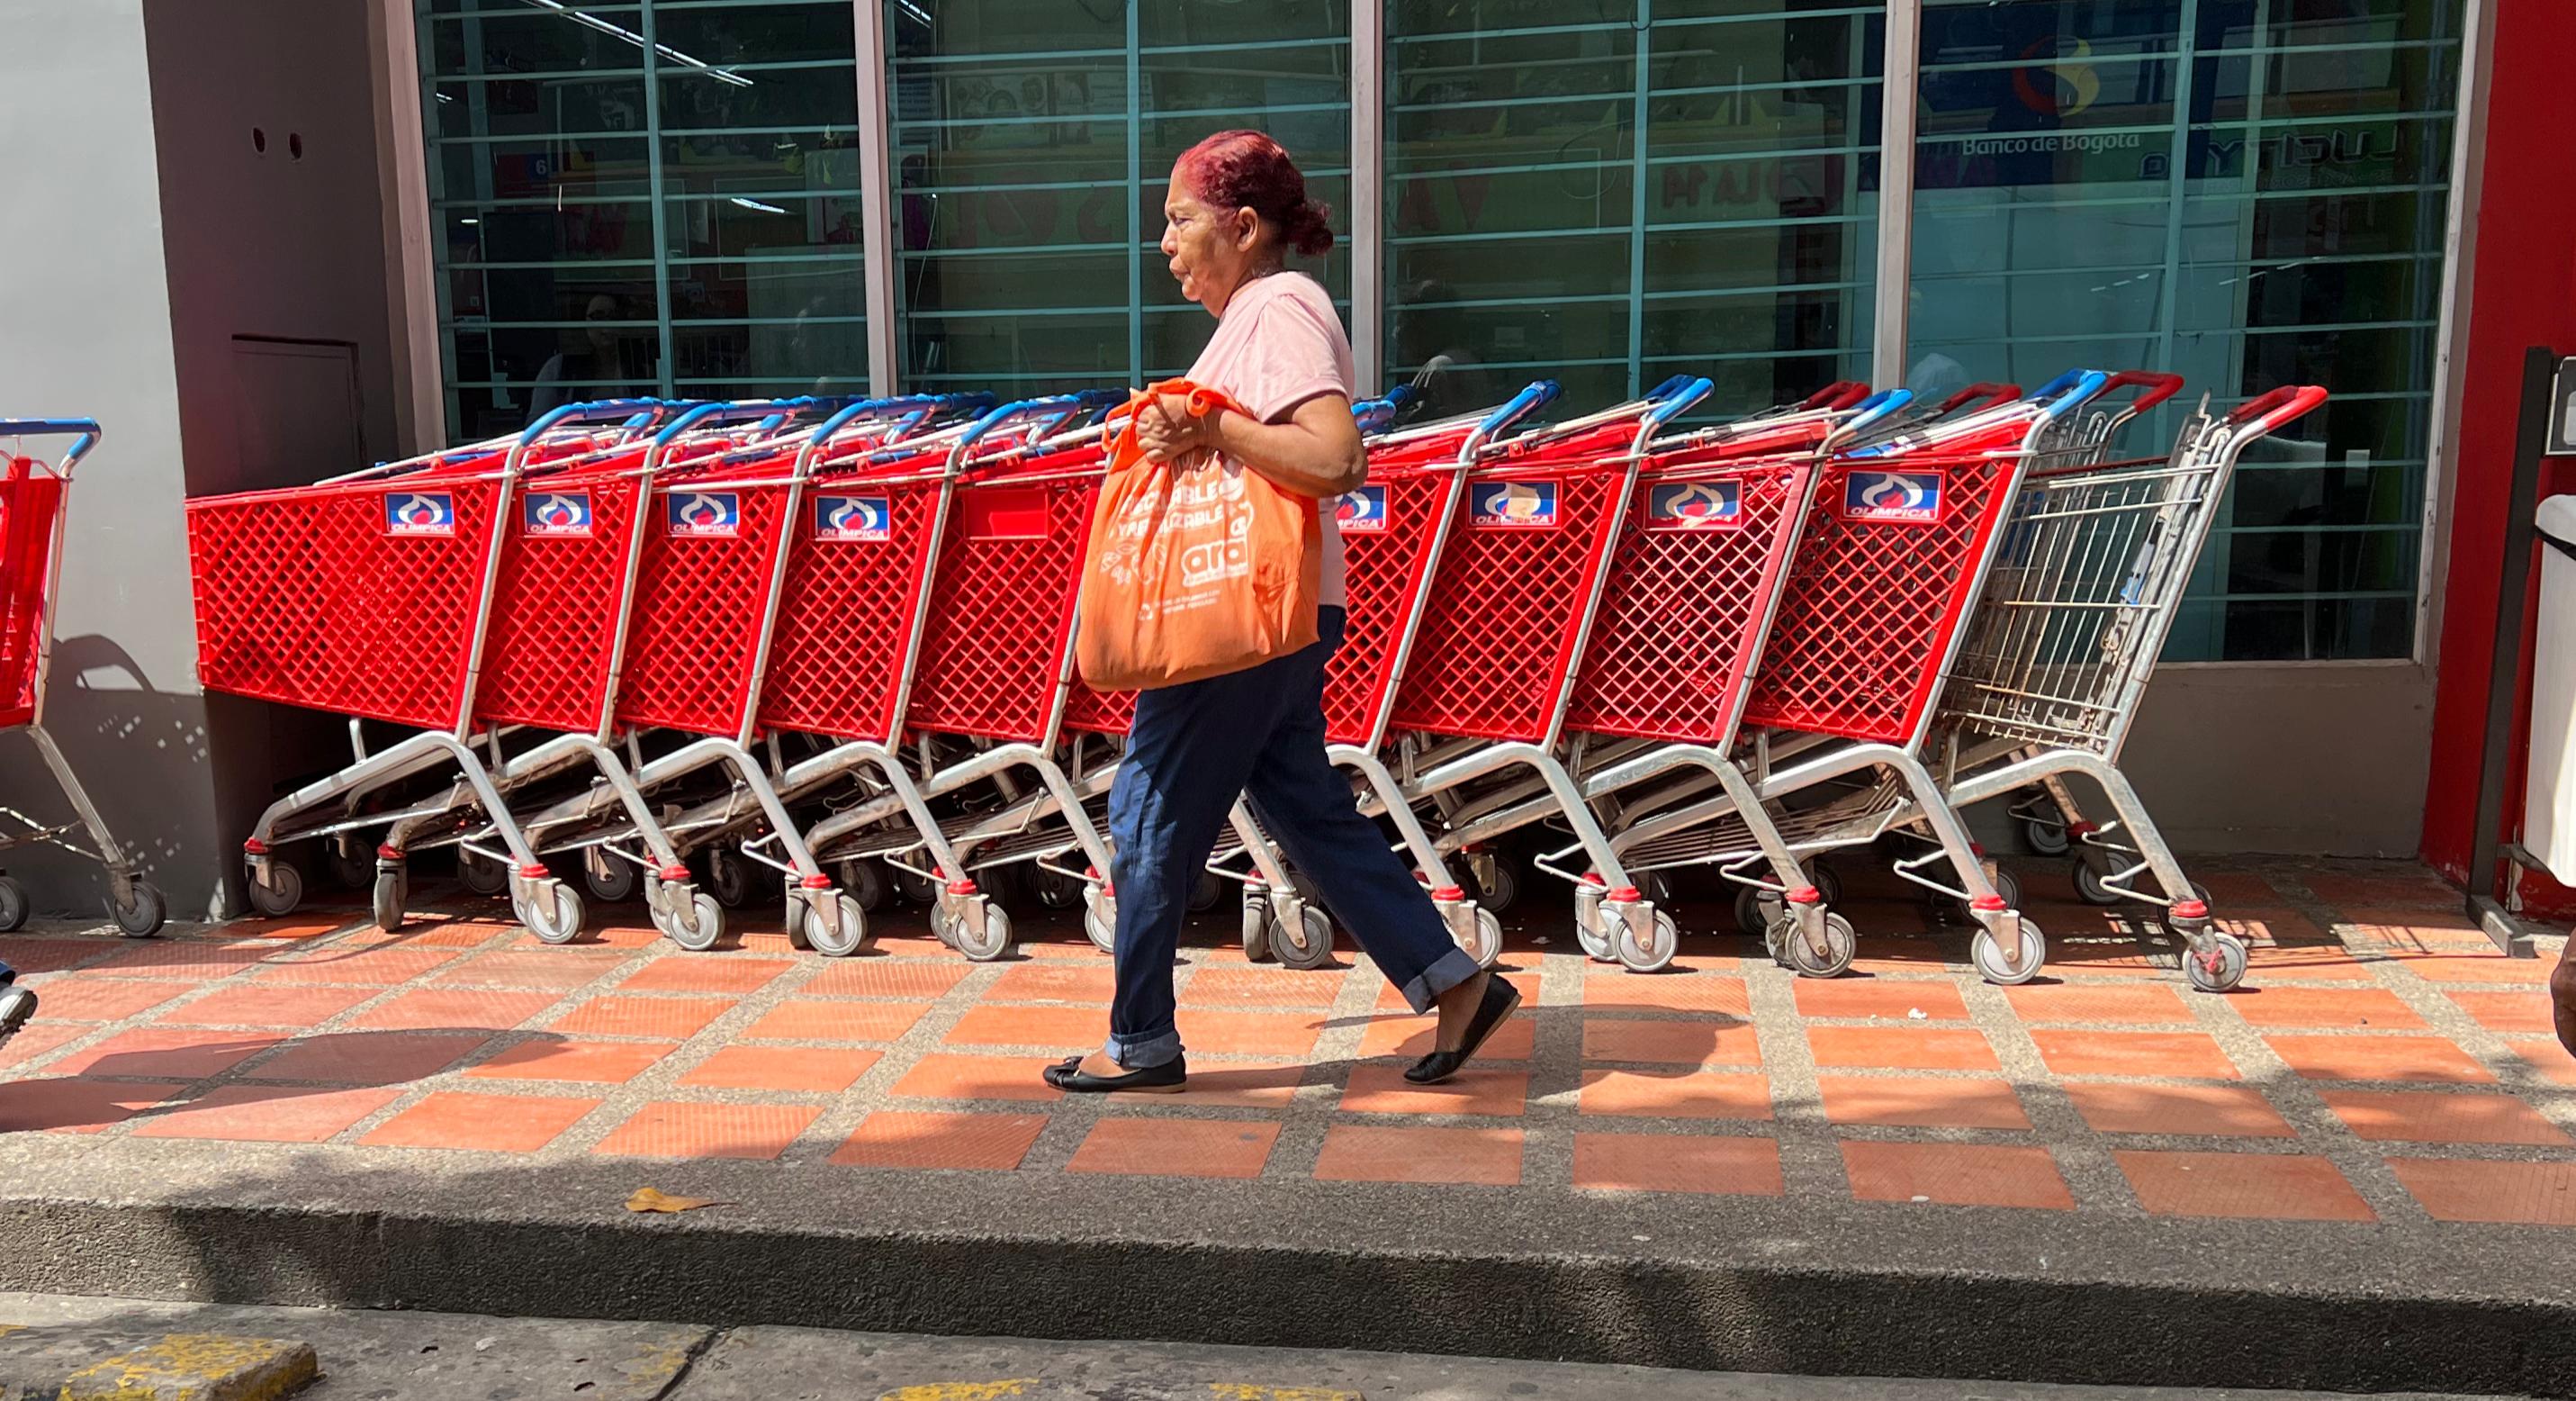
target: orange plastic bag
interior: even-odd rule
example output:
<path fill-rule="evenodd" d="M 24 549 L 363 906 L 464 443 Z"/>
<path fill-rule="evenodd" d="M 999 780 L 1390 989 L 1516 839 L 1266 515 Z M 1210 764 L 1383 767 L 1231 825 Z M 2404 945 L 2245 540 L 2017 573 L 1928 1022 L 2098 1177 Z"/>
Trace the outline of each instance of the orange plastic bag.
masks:
<path fill-rule="evenodd" d="M 1286 491 L 1251 469 L 1213 452 L 1195 453 L 1165 465 L 1148 461 L 1136 439 L 1134 410 L 1151 395 L 1187 396 L 1194 416 L 1218 408 L 1242 412 L 1229 398 L 1183 379 L 1157 384 L 1132 400 L 1126 426 L 1112 439 L 1107 475 L 1094 511 L 1081 587 L 1076 645 L 1082 679 L 1096 690 L 1151 689 L 1244 670 L 1316 643 L 1323 540 L 1314 499 Z"/>

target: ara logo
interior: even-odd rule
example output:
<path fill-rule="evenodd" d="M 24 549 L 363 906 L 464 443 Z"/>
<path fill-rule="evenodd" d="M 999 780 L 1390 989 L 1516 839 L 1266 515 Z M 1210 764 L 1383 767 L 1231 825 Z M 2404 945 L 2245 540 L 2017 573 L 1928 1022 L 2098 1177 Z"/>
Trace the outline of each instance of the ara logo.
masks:
<path fill-rule="evenodd" d="M 1669 529 L 1720 528 L 1741 522 L 1740 483 L 1732 479 L 1706 482 L 1658 484 L 1650 486 L 1647 499 L 1647 524 L 1652 528 Z"/>
<path fill-rule="evenodd" d="M 1895 471 L 1854 471 L 1846 480 L 1843 514 L 1846 519 L 1884 523 L 1929 523 L 1939 519 L 1943 482 L 1939 473 Z"/>
<path fill-rule="evenodd" d="M 890 538 L 889 498 L 881 495 L 822 495 L 817 497 L 815 539 L 822 541 L 862 543 L 884 542 Z"/>
<path fill-rule="evenodd" d="M 1344 533 L 1383 533 L 1388 527 L 1386 488 L 1381 485 L 1364 485 L 1335 499 L 1332 505 L 1332 514 L 1339 530 Z"/>
<path fill-rule="evenodd" d="M 452 492 L 388 492 L 384 499 L 387 534 L 402 536 L 448 537 L 455 535 L 456 517 Z"/>
<path fill-rule="evenodd" d="M 522 513 L 523 535 L 549 537 L 589 537 L 593 531 L 593 508 L 591 495 L 585 491 L 563 491 L 531 494 L 524 499 Z"/>
<path fill-rule="evenodd" d="M 1529 528 L 1556 526 L 1558 514 L 1558 484 L 1553 480 L 1474 483 L 1470 491 L 1470 523 L 1479 527 Z"/>
<path fill-rule="evenodd" d="M 666 498 L 666 534 L 681 538 L 732 538 L 738 535 L 740 522 L 738 494 L 733 492 L 685 491 L 675 493 Z"/>

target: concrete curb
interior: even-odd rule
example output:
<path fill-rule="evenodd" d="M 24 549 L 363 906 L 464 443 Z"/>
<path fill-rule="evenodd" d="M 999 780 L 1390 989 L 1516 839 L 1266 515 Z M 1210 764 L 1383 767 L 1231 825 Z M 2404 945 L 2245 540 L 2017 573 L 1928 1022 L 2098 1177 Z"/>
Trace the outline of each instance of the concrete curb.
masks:
<path fill-rule="evenodd" d="M 315 1349 L 303 1342 L 203 1333 L 171 1333 L 154 1336 L 72 1327 L 0 1328 L 0 1401 L 254 1401 L 273 1401 L 293 1394 L 318 1377 Z"/>

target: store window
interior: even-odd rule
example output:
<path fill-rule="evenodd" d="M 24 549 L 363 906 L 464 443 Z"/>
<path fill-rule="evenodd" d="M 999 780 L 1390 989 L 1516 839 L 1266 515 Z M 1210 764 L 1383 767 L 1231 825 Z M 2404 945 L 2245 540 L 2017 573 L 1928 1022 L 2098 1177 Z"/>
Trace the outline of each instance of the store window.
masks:
<path fill-rule="evenodd" d="M 854 16 L 848 0 L 665 0 L 639 5 L 588 5 L 546 0 L 424 0 L 419 21 L 449 431 L 460 439 L 508 431 L 560 401 L 634 394 L 751 398 L 862 390 L 866 383 Z"/>
<path fill-rule="evenodd" d="M 2244 462 L 2167 651 L 2171 661 L 2407 657 L 2413 641 L 2463 0 L 1930 0 L 1924 11 L 1908 379 L 1934 395 L 1978 379 L 2040 384 L 2070 366 L 2168 368 L 2223 406 L 2290 382 L 2327 385 L 2333 401 Z M 2138 426 L 2128 444 L 2152 451 L 2170 435 L 2178 406 Z"/>
<path fill-rule="evenodd" d="M 1450 409 L 1495 402 L 1532 377 L 1558 378 L 1574 404 L 1606 404 L 1686 369 L 1718 381 L 1712 408 L 1732 413 L 1804 396 L 1830 380 L 1868 377 L 1876 232 L 1884 6 L 1804 0 L 1387 0 L 1388 378 L 1419 377 L 1435 403 Z"/>
<path fill-rule="evenodd" d="M 1185 370 L 1213 328 L 1202 310 L 1182 301 L 1158 250 L 1166 176 L 1174 157 L 1208 133 L 1240 126 L 1268 131 L 1299 161 L 1314 195 L 1345 211 L 1348 202 L 1349 0 L 1133 0 L 886 0 L 901 374 L 907 388 L 1036 391 L 1128 384 Z M 1306 264 L 1348 308 L 1347 252 L 1322 263 Z"/>

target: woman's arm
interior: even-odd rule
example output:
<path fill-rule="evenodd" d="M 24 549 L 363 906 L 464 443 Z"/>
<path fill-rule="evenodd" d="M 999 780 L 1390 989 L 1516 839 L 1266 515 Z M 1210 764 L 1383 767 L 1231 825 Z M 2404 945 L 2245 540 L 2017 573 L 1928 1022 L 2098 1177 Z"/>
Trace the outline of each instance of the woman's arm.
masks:
<path fill-rule="evenodd" d="M 1307 398 L 1283 423 L 1261 424 L 1245 415 L 1220 409 L 1196 419 L 1189 417 L 1184 400 L 1168 395 L 1142 410 L 1137 435 L 1149 458 L 1160 463 L 1200 449 L 1213 449 L 1236 459 L 1288 491 L 1320 499 L 1341 495 L 1362 484 L 1367 462 L 1348 398 L 1338 392 Z"/>

